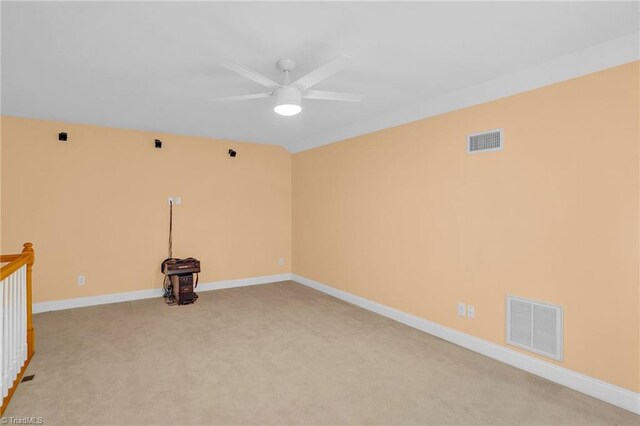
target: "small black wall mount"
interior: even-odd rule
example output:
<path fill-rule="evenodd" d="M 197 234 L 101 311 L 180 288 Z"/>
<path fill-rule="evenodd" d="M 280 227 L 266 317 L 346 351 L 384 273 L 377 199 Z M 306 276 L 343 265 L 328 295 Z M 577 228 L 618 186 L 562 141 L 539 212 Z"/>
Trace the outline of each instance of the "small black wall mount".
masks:
<path fill-rule="evenodd" d="M 155 148 L 162 148 L 162 141 L 158 139 L 155 139 Z"/>
<path fill-rule="evenodd" d="M 229 156 L 233 158 L 236 157 L 236 153 L 237 154 L 235 150 L 231 149 L 229 149 L 228 152 Z"/>
<path fill-rule="evenodd" d="M 60 132 L 58 135 L 58 140 L 61 141 L 67 141 L 68 136 L 66 132 Z"/>

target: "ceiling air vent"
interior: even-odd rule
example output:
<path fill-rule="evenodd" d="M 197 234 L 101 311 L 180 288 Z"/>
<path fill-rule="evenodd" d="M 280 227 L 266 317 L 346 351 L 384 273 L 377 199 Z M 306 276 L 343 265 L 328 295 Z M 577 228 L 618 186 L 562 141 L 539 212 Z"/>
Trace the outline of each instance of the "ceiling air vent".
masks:
<path fill-rule="evenodd" d="M 508 344 L 560 361 L 563 359 L 563 308 L 560 306 L 547 304 L 511 296 L 507 296 L 506 340 Z"/>
<path fill-rule="evenodd" d="M 503 133 L 502 128 L 490 131 L 468 135 L 467 142 L 467 152 L 469 153 L 488 152 L 502 150 L 503 148 Z"/>

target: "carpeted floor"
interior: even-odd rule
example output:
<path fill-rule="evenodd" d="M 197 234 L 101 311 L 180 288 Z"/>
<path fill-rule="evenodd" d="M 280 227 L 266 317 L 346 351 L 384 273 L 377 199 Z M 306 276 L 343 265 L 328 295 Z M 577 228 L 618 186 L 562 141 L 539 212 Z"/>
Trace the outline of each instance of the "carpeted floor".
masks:
<path fill-rule="evenodd" d="M 36 354 L 26 374 L 35 374 L 35 380 L 20 384 L 4 416 L 42 417 L 45 424 L 433 424 L 536 425 L 640 424 L 640 417 L 343 302 L 293 282 L 281 283 L 200 293 L 200 299 L 195 305 L 166 307 L 160 298 L 39 314 L 35 316 Z"/>

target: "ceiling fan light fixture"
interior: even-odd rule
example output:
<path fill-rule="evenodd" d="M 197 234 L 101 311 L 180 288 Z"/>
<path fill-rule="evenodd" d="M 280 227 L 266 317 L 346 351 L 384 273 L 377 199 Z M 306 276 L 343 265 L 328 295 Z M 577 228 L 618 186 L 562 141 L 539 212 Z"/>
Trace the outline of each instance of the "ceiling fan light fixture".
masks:
<path fill-rule="evenodd" d="M 297 114 L 301 112 L 302 109 L 300 105 L 290 104 L 280 104 L 282 105 L 277 105 L 274 107 L 274 111 L 278 114 L 284 116 L 292 116 Z"/>
<path fill-rule="evenodd" d="M 300 113 L 302 109 L 301 104 L 302 96 L 301 92 L 297 88 L 290 86 L 284 86 L 275 90 L 276 104 L 274 108 L 274 112 L 283 116 L 292 116 Z"/>

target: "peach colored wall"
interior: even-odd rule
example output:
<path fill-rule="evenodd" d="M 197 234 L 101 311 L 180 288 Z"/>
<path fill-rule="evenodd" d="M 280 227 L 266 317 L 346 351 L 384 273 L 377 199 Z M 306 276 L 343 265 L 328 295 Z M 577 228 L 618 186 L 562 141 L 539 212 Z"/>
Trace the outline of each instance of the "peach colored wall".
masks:
<path fill-rule="evenodd" d="M 525 93 L 299 153 L 293 156 L 293 241 L 294 273 L 502 345 L 505 339 L 505 295 L 511 294 L 565 306 L 565 367 L 632 390 L 640 391 L 639 310 L 639 66 L 636 62 Z M 466 134 L 503 127 L 506 147 L 499 153 L 466 154 Z M 456 315 L 457 301 L 475 305 L 477 317 L 473 320 Z"/>
<path fill-rule="evenodd" d="M 174 257 L 198 257 L 202 262 L 201 282 L 242 278 L 290 272 L 291 248 L 291 155 L 281 147 L 37 120 L 3 116 L 2 121 L 1 146 L 2 156 L 2 253 L 19 252 L 24 241 L 33 241 L 36 254 L 34 273 L 34 301 L 38 302 L 162 287 L 159 265 L 167 255 L 168 221 L 168 195 L 182 196 L 182 204 L 174 208 Z M 69 141 L 65 143 L 56 139 L 59 131 L 68 131 Z M 75 278 L 81 274 L 86 275 L 86 286 L 78 286 Z M 237 150 L 238 156 L 233 160 L 226 154 L 229 147 Z M 154 149 L 155 137 L 165 142 L 162 149 Z M 285 257 L 285 266 L 278 266 L 279 256 Z"/>

